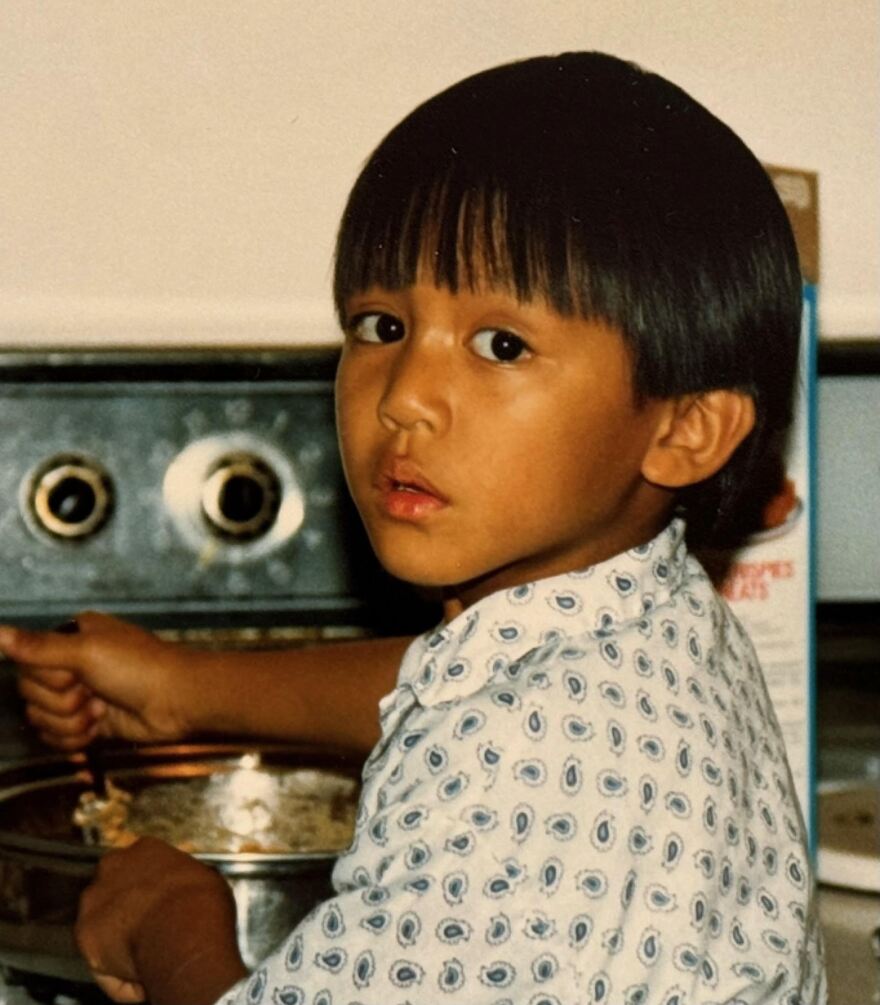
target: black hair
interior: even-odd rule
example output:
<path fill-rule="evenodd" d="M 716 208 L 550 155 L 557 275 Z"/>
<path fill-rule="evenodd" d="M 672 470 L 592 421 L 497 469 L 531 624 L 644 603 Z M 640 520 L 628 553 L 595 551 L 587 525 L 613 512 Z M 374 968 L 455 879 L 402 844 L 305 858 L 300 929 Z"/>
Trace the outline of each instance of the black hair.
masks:
<path fill-rule="evenodd" d="M 394 289 L 410 285 L 427 262 L 436 282 L 453 290 L 484 280 L 513 290 L 523 301 L 540 295 L 563 315 L 605 320 L 621 331 L 633 355 L 636 401 L 721 388 L 741 388 L 755 398 L 756 427 L 721 473 L 680 493 L 692 540 L 702 543 L 724 531 L 757 462 L 790 421 L 801 314 L 801 281 L 796 248 L 786 213 L 763 166 L 729 128 L 676 85 L 621 59 L 588 51 L 528 59 L 478 73 L 423 103 L 394 128 L 370 157 L 353 188 L 343 216 L 337 242 L 334 293 L 339 315 L 348 296 L 375 284 Z"/>

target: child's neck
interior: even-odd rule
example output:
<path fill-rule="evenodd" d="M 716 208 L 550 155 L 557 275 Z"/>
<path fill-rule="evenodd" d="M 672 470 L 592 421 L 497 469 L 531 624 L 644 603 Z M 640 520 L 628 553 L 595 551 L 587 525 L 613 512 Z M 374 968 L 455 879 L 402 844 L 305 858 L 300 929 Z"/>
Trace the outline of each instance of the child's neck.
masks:
<path fill-rule="evenodd" d="M 585 569 L 652 540 L 668 523 L 671 518 L 671 513 L 667 508 L 660 517 L 657 513 L 651 522 L 634 530 L 630 534 L 604 543 L 604 547 L 596 547 L 582 555 L 582 560 L 575 564 L 568 560 L 557 567 L 550 561 L 544 561 L 537 570 L 531 565 L 513 565 L 492 572 L 478 579 L 444 588 L 442 602 L 444 622 L 448 623 L 467 609 L 491 594 L 538 580 Z"/>

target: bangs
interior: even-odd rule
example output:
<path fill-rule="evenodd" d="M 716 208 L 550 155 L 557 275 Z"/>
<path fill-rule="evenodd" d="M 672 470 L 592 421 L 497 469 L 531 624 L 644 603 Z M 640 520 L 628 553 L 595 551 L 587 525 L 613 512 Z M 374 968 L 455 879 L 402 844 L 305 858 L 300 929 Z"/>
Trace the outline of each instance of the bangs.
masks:
<path fill-rule="evenodd" d="M 334 290 L 335 308 L 341 318 L 345 299 L 373 285 L 395 290 L 414 284 L 419 277 L 429 276 L 436 285 L 455 291 L 484 285 L 513 292 L 521 301 L 543 298 L 561 315 L 589 314 L 590 305 L 584 302 L 586 286 L 581 256 L 573 252 L 573 236 L 558 208 L 558 201 L 537 186 L 502 184 L 490 176 L 478 179 L 456 162 L 450 169 L 429 179 L 390 177 L 387 169 L 367 170 L 354 189 L 342 221 L 337 242 Z"/>

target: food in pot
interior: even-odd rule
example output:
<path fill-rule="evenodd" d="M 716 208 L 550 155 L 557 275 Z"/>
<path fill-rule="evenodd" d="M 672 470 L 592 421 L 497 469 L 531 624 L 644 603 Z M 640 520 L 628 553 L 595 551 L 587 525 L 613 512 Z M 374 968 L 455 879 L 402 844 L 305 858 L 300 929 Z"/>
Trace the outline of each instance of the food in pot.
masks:
<path fill-rule="evenodd" d="M 257 759 L 248 754 L 235 767 L 193 777 L 173 777 L 155 780 L 138 791 L 131 792 L 108 781 L 108 799 L 98 798 L 92 791 L 82 794 L 73 818 L 87 843 L 110 847 L 124 847 L 140 836 L 157 837 L 191 853 L 298 853 L 342 851 L 350 843 L 354 828 L 358 784 L 351 778 L 325 770 L 299 768 L 282 770 L 260 766 Z"/>
<path fill-rule="evenodd" d="M 125 847 L 137 839 L 138 835 L 126 828 L 132 795 L 107 780 L 105 798 L 90 790 L 81 795 L 73 815 L 73 823 L 81 829 L 86 843 L 90 845 L 100 845 L 110 847 Z"/>

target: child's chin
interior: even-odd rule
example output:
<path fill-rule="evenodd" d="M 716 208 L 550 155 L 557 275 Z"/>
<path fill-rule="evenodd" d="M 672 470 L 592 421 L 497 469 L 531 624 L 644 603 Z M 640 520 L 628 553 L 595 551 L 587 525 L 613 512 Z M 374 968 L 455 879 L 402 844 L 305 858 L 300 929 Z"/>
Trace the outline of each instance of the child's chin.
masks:
<path fill-rule="evenodd" d="M 452 568 L 448 569 L 441 563 L 431 561 L 431 557 L 424 551 L 416 554 L 402 554 L 397 550 L 387 554 L 377 548 L 377 556 L 384 569 L 395 578 L 417 587 L 432 589 L 447 587 L 461 581 L 461 576 Z"/>
<path fill-rule="evenodd" d="M 439 589 L 453 584 L 454 582 L 441 575 L 437 575 L 435 571 L 425 569 L 422 563 L 382 562 L 381 563 L 386 571 L 397 579 L 416 587 L 430 589 Z"/>

